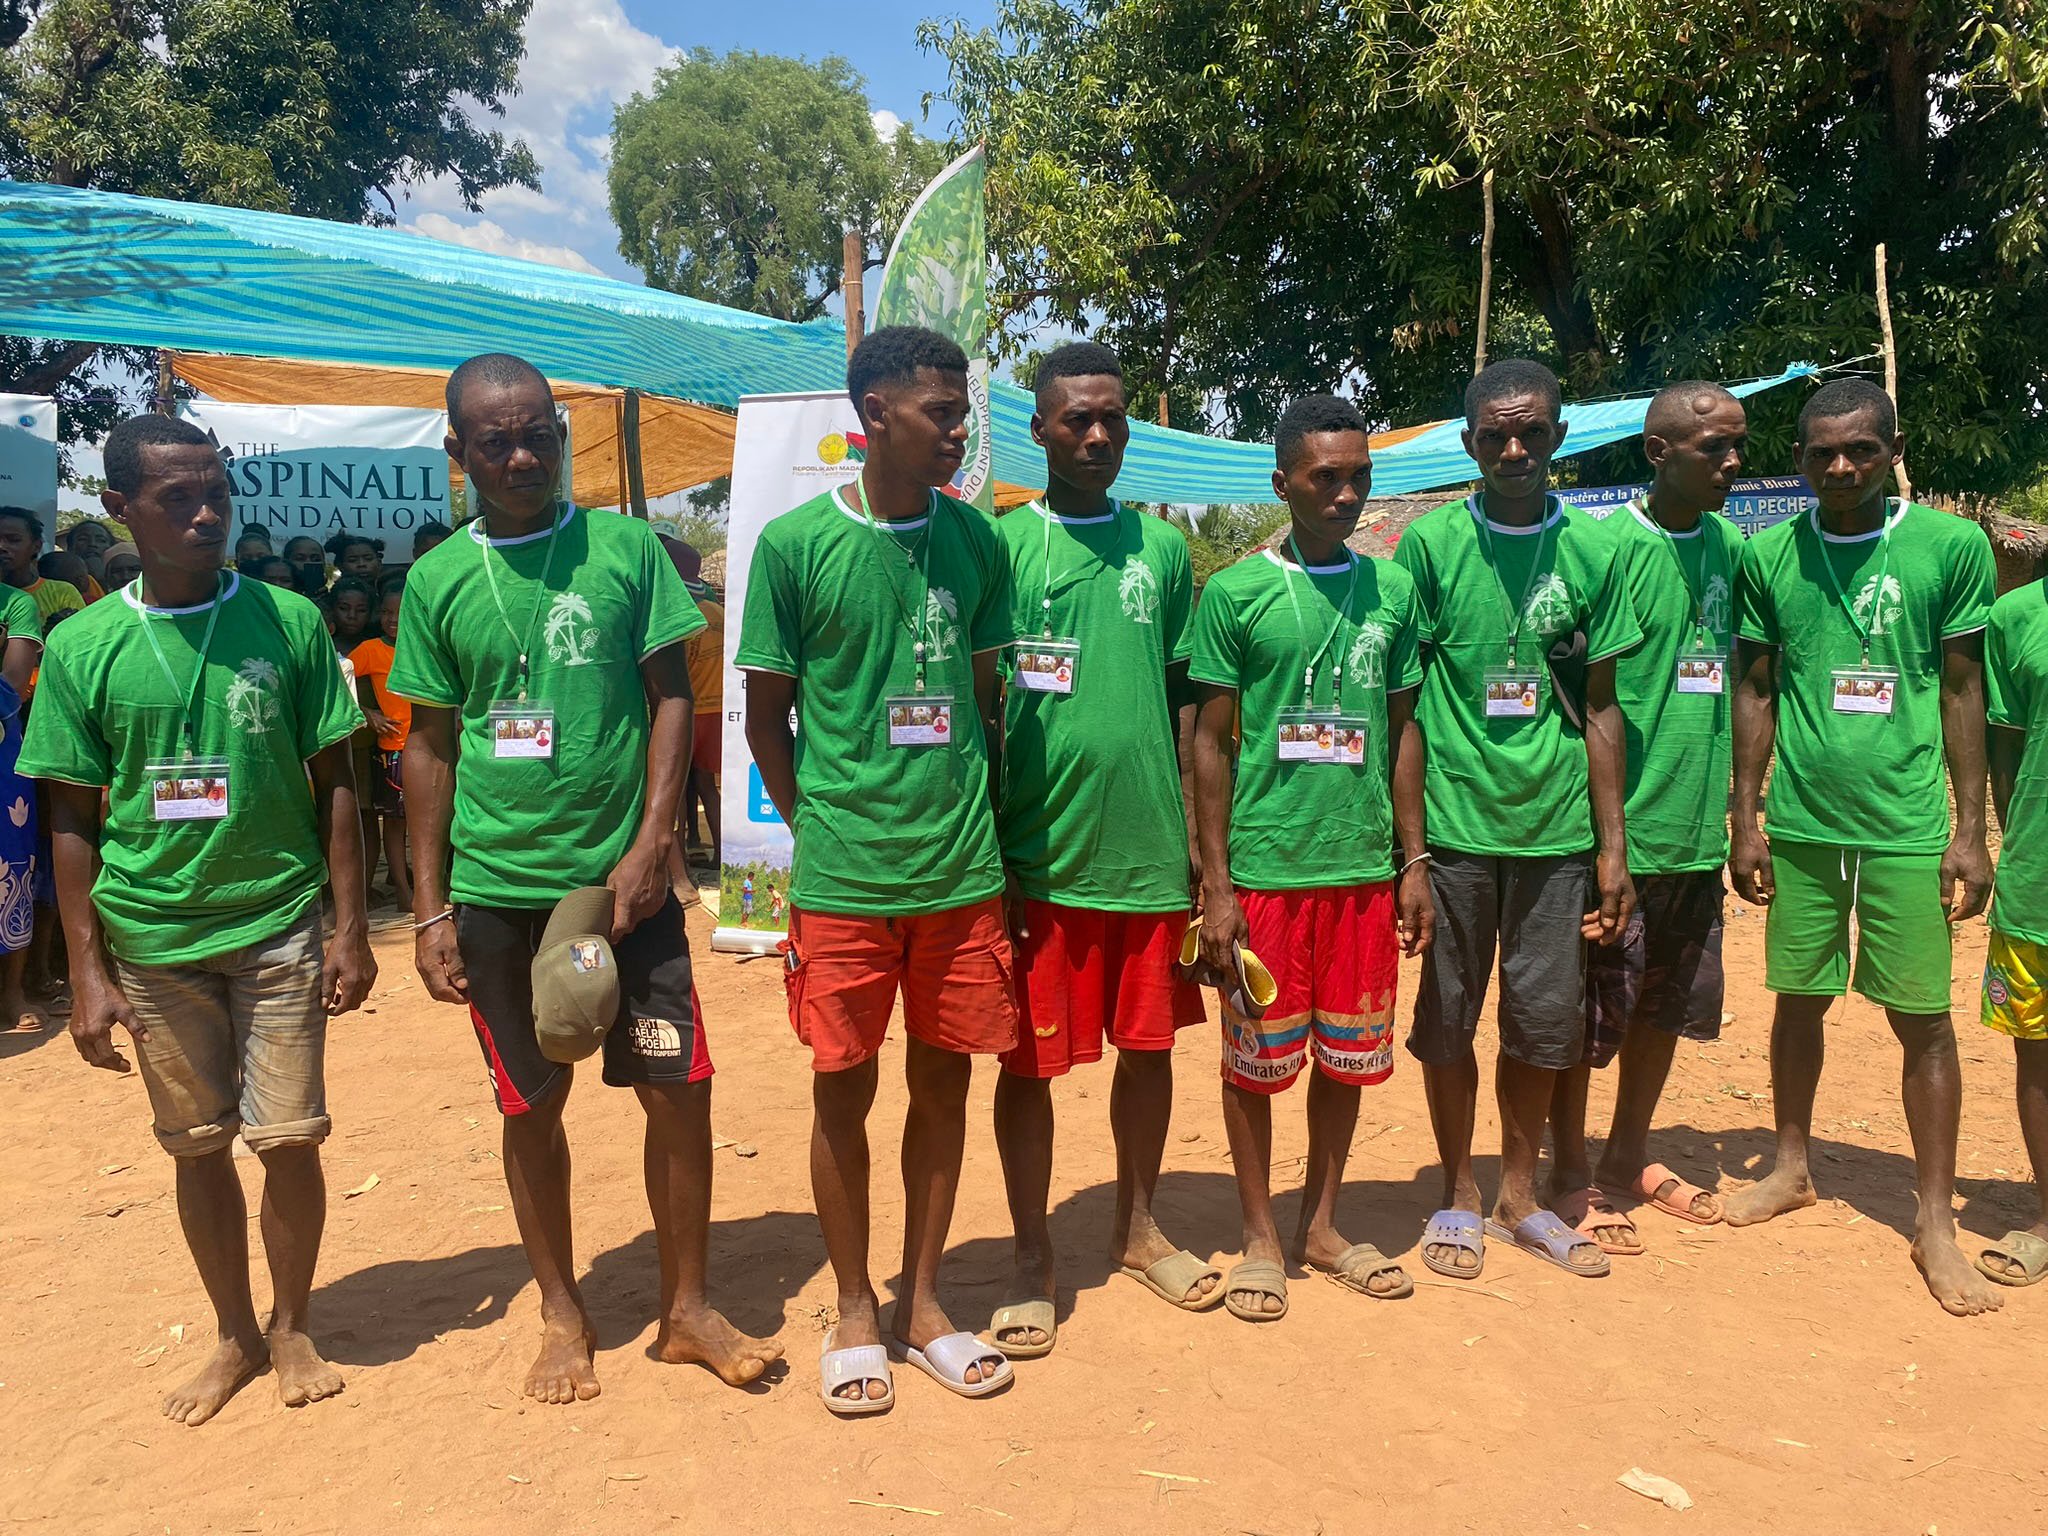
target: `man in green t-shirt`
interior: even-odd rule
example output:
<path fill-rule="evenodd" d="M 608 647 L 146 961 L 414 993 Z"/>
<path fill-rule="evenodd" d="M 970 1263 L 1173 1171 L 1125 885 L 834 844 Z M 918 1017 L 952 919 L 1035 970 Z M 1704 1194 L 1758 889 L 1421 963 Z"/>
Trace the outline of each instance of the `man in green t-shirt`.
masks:
<path fill-rule="evenodd" d="M 1347 547 L 1372 481 L 1367 423 L 1350 402 L 1322 394 L 1290 404 L 1276 429 L 1274 489 L 1290 510 L 1287 538 L 1212 576 L 1199 605 L 1190 675 L 1199 687 L 1194 784 L 1203 881 L 1202 959 L 1224 976 L 1237 975 L 1240 945 L 1262 959 L 1277 986 L 1271 1003 L 1255 1018 L 1222 995 L 1223 1108 L 1241 1206 L 1245 1257 L 1225 1279 L 1226 1307 L 1243 1321 L 1273 1321 L 1287 1311 L 1285 1263 L 1289 1256 L 1372 1298 L 1410 1295 L 1413 1281 L 1370 1242 L 1348 1242 L 1336 1226 L 1336 1205 L 1363 1090 L 1391 1077 L 1399 956 L 1428 948 L 1433 924 L 1422 829 L 1422 738 L 1413 721 L 1419 619 L 1413 583 L 1394 563 L 1358 557 Z M 1305 1183 L 1291 1252 L 1283 1249 L 1271 1206 L 1271 1099 L 1298 1079 L 1311 1058 Z M 1232 735 L 1241 735 L 1232 790 Z"/>
<path fill-rule="evenodd" d="M 308 1338 L 308 1302 L 326 1210 L 319 1147 L 330 1131 L 322 1069 L 327 1018 L 359 1007 L 377 973 L 367 940 L 362 839 L 347 741 L 362 717 L 345 687 L 319 612 L 307 601 L 223 571 L 233 517 L 227 472 L 213 443 L 189 422 L 148 414 L 117 424 L 104 446 L 106 510 L 129 527 L 143 564 L 140 580 L 68 621 L 50 640 L 19 772 L 48 783 L 55 868 L 75 998 L 70 1033 L 91 1066 L 129 1071 L 111 1031 L 126 1029 L 150 1100 L 158 1141 L 175 1160 L 179 1221 L 216 1315 L 219 1345 L 204 1367 L 164 1398 L 164 1414 L 186 1425 L 204 1423 L 265 1363 L 276 1373 L 282 1400 L 292 1407 L 339 1393 L 343 1383 Z M 231 1148 L 238 1135 L 264 1167 L 263 1234 L 274 1299 L 268 1325 L 258 1325 L 248 1277 L 248 1215 Z M 334 934 L 323 950 L 321 892 L 332 884 Z"/>
<path fill-rule="evenodd" d="M 558 1405 L 597 1396 L 592 1329 L 575 1275 L 568 1147 L 561 1120 L 575 1068 L 541 1047 L 532 975 L 556 906 L 573 893 L 608 887 L 610 957 L 617 971 L 618 1010 L 602 1037 L 602 1081 L 634 1090 L 646 1118 L 646 1185 L 661 1259 L 660 1360 L 701 1363 L 735 1386 L 757 1379 L 780 1347 L 739 1333 L 707 1300 L 705 1271 L 711 1191 L 710 1062 L 680 909 L 667 875 L 676 803 L 688 761 L 692 704 L 684 641 L 704 625 L 651 528 L 633 517 L 579 508 L 558 495 L 565 449 L 550 385 L 531 365 L 503 353 L 465 361 L 447 381 L 448 451 L 463 471 L 481 515 L 411 568 L 387 690 L 414 703 L 402 769 L 412 850 L 417 971 L 435 1000 L 468 1007 L 503 1119 L 505 1171 L 518 1229 L 539 1288 L 543 1341 L 523 1384 L 526 1396 Z"/>
<path fill-rule="evenodd" d="M 1770 1175 L 1725 1199 L 1726 1221 L 1745 1226 L 1815 1203 L 1808 1150 L 1828 1006 L 1850 985 L 1883 1008 L 1904 1052 L 1903 1101 L 1917 1157 L 1918 1209 L 1912 1253 L 1934 1297 L 1951 1313 L 1973 1316 L 2000 1303 L 1957 1246 L 1952 1204 L 1961 1085 L 1950 1007 L 1950 927 L 1984 910 L 1992 879 L 1985 838 L 1983 637 L 1995 583 L 1990 542 L 1972 521 L 1887 497 L 1886 484 L 1904 449 L 1892 400 L 1870 381 L 1843 377 L 1817 389 L 1800 414 L 1796 458 L 1819 507 L 1757 535 L 1739 571 L 1731 876 L 1742 899 L 1767 906 L 1766 983 L 1777 996 L 1770 1052 L 1779 1147 Z M 1774 751 L 1765 837 L 1756 814 Z M 1941 769 L 1944 754 L 1956 804 L 1953 832 Z M 1851 975 L 1851 914 L 1859 936 Z"/>
<path fill-rule="evenodd" d="M 746 735 L 764 787 L 794 836 L 785 974 L 792 1025 L 814 1057 L 812 1187 L 838 1290 L 838 1326 L 824 1338 L 821 1395 L 835 1415 L 881 1412 L 895 1401 L 888 1356 L 897 1355 L 959 1395 L 982 1397 L 1013 1379 L 1003 1351 L 951 1326 L 936 1284 L 960 1173 L 971 1056 L 1010 1051 L 1019 1029 L 1001 901 L 1004 879 L 991 801 L 991 759 L 1001 746 L 997 661 L 1014 636 L 1005 548 L 985 515 L 941 493 L 963 462 L 969 401 L 966 357 L 951 340 L 917 327 L 884 327 L 868 335 L 848 362 L 848 392 L 866 435 L 866 460 L 853 481 L 775 518 L 762 530 L 752 558 L 735 666 L 746 674 Z M 870 1275 L 867 1116 L 878 1084 L 878 1059 L 898 991 L 903 994 L 909 1112 L 901 1151 L 906 1198 L 902 1284 L 885 1347 Z"/>
<path fill-rule="evenodd" d="M 1150 1209 L 1172 1111 L 1171 1055 L 1176 1030 L 1204 1019 L 1199 993 L 1175 971 L 1190 907 L 1187 817 L 1177 758 L 1177 716 L 1186 685 L 1193 583 L 1185 538 L 1169 524 L 1110 497 L 1129 435 L 1124 377 L 1114 351 L 1093 342 L 1059 346 L 1039 361 L 1033 436 L 1046 451 L 1047 493 L 998 522 L 1014 584 L 1013 617 L 1018 637 L 1009 672 L 999 832 L 1011 886 L 1010 928 L 1017 949 L 1020 1034 L 997 1082 L 994 1119 L 1016 1237 L 1016 1282 L 989 1331 L 1012 1357 L 1048 1353 L 1055 1339 L 1054 1258 L 1047 1216 L 1054 1138 L 1052 1079 L 1102 1056 L 1105 1038 L 1118 1050 L 1109 1108 L 1117 1155 L 1118 1196 L 1109 1249 L 1120 1271 L 1175 1305 L 1198 1311 L 1220 1302 L 1221 1272 L 1164 1238 Z"/>
<path fill-rule="evenodd" d="M 1615 542 L 1616 578 L 1644 638 L 1616 660 L 1616 691 L 1627 732 L 1626 834 L 1637 905 L 1618 943 L 1589 948 L 1587 1049 L 1583 1061 L 1561 1075 L 1552 1113 L 1554 1144 L 1553 1205 L 1570 1222 L 1600 1210 L 1605 1252 L 1626 1255 L 1644 1251 L 1633 1224 L 1600 1195 L 1608 1189 L 1699 1225 L 1721 1220 L 1720 1199 L 1649 1158 L 1648 1135 L 1679 1039 L 1718 1039 L 1725 987 L 1721 958 L 1731 742 L 1728 677 L 1734 641 L 1733 582 L 1743 548 L 1742 534 L 1720 511 L 1742 466 L 1748 431 L 1742 403 L 1715 383 L 1682 382 L 1657 393 L 1646 412 L 1642 445 L 1655 477 L 1648 494 L 1613 513 L 1602 525 Z M 1592 1069 L 1608 1065 L 1619 1054 L 1621 1064 L 1612 1124 L 1596 1178 L 1585 1144 L 1586 1098 Z"/>
<path fill-rule="evenodd" d="M 1427 513 L 1401 535 L 1396 557 L 1418 587 L 1426 666 L 1417 712 L 1427 744 L 1427 806 L 1431 885 L 1443 926 L 1424 970 L 1408 1047 L 1422 1063 L 1443 1169 L 1443 1204 L 1423 1234 L 1423 1262 L 1451 1278 L 1474 1278 L 1484 1265 L 1482 1230 L 1579 1276 L 1604 1276 L 1610 1267 L 1596 1240 L 1626 1230 L 1605 1202 L 1587 1194 L 1565 1218 L 1537 1200 L 1536 1158 L 1560 1077 L 1582 1061 L 1586 1028 L 1584 939 L 1613 944 L 1623 933 L 1634 903 L 1624 844 L 1625 741 L 1615 690 L 1616 659 L 1642 638 L 1615 576 L 1613 542 L 1594 521 L 1547 492 L 1548 465 L 1566 435 L 1556 377 L 1539 363 L 1508 359 L 1485 368 L 1466 389 L 1464 444 L 1485 481 L 1480 492 Z M 1502 1116 L 1502 1177 L 1491 1217 L 1482 1221 L 1470 1157 L 1479 1079 L 1474 1041 L 1498 946 L 1501 990 L 1496 1085 Z"/>
<path fill-rule="evenodd" d="M 2013 1230 L 1978 1259 L 1979 1270 L 2004 1285 L 2033 1285 L 2048 1277 L 2048 584 L 2038 579 L 1999 598 L 1992 607 L 1986 638 L 1986 682 L 1991 790 L 2004 835 L 1991 914 L 1991 940 L 1982 985 L 1982 1023 L 2014 1040 L 2019 1121 L 2035 1175 L 2040 1218 L 2030 1230 Z"/>

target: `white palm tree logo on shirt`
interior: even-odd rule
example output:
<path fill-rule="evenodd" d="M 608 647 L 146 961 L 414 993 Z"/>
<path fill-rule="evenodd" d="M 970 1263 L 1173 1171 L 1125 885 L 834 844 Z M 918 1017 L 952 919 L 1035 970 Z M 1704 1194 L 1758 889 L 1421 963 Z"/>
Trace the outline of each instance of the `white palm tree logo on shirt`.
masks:
<path fill-rule="evenodd" d="M 1141 561 L 1133 560 L 1124 568 L 1119 585 L 1120 606 L 1124 615 L 1137 624 L 1152 625 L 1159 603 L 1158 581 L 1151 568 Z"/>
<path fill-rule="evenodd" d="M 1878 577 L 1871 577 L 1851 605 L 1857 619 L 1866 625 L 1870 634 L 1875 636 L 1884 634 L 1895 628 L 1903 613 L 1903 591 L 1898 578 L 1884 574 L 1882 596 L 1878 595 Z"/>
<path fill-rule="evenodd" d="M 543 634 L 551 660 L 566 666 L 587 665 L 593 658 L 587 653 L 592 638 L 589 628 L 592 622 L 592 612 L 586 600 L 571 591 L 555 595 L 551 604 Z M 579 623 L 585 627 L 579 631 Z"/>
<path fill-rule="evenodd" d="M 1706 628 L 1717 637 L 1731 632 L 1731 595 L 1727 578 L 1717 573 L 1709 578 L 1702 595 L 1701 608 Z"/>
<path fill-rule="evenodd" d="M 954 594 L 944 588 L 932 586 L 927 597 L 924 623 L 928 660 L 942 662 L 957 654 L 961 638 L 957 624 L 958 602 Z"/>
<path fill-rule="evenodd" d="M 263 735 L 281 716 L 276 694 L 279 676 L 276 666 L 265 657 L 248 657 L 240 664 L 226 696 L 226 706 L 231 724 L 250 735 Z"/>
<path fill-rule="evenodd" d="M 1531 593 L 1524 610 L 1523 625 L 1547 641 L 1573 628 L 1574 622 L 1570 592 L 1563 580 L 1553 572 L 1545 574 Z"/>
<path fill-rule="evenodd" d="M 1369 619 L 1360 622 L 1348 653 L 1346 671 L 1355 675 L 1360 687 L 1377 688 L 1384 684 L 1384 665 L 1389 643 L 1389 629 L 1379 621 Z"/>

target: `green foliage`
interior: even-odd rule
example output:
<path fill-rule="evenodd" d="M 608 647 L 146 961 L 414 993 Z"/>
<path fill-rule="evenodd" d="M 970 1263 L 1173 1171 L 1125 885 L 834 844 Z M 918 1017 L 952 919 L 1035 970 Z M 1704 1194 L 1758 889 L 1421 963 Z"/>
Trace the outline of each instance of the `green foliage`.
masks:
<path fill-rule="evenodd" d="M 1199 528 L 1191 522 L 1185 510 L 1177 507 L 1167 509 L 1166 519 L 1188 536 L 1192 577 L 1198 589 L 1219 569 L 1232 564 L 1262 543 L 1289 520 L 1286 505 L 1278 504 L 1219 505 L 1205 509 Z"/>
<path fill-rule="evenodd" d="M 637 94 L 615 114 L 610 171 L 611 212 L 621 232 L 620 252 L 655 287 L 788 320 L 813 320 L 841 287 L 842 237 L 847 227 L 864 231 L 871 265 L 883 259 L 882 235 L 898 223 L 919 190 L 945 163 L 945 151 L 902 125 L 886 144 L 876 133 L 860 75 L 836 55 L 816 63 L 739 51 L 721 57 L 699 48 L 659 72 L 649 94 Z"/>
<path fill-rule="evenodd" d="M 741 883 L 750 874 L 754 884 L 753 918 L 746 926 L 755 929 L 773 929 L 769 886 L 772 882 L 787 903 L 791 872 L 788 865 L 770 865 L 758 859 L 745 865 L 725 864 L 720 871 L 720 907 L 718 915 L 720 923 L 729 926 L 742 926 Z M 785 904 L 783 923 L 787 922 L 787 908 Z"/>
<path fill-rule="evenodd" d="M 357 0 L 5 0 L 0 5 L 0 171 L 15 179 L 281 211 L 352 222 L 391 222 L 394 190 L 446 173 L 471 209 L 494 187 L 537 184 L 539 169 L 526 145 L 472 122 L 462 105 L 473 100 L 495 114 L 514 87 L 530 0 L 412 0 L 405 4 L 364 4 Z M 56 395 L 65 441 L 95 439 L 142 401 L 113 398 L 103 381 L 88 389 L 77 373 L 99 350 L 82 344 L 0 337 L 0 390 Z M 126 348 L 107 354 L 112 368 L 149 375 L 149 353 Z"/>
<path fill-rule="evenodd" d="M 1995 491 L 2034 480 L 2048 461 L 2048 306 L 2041 303 L 2048 220 L 2048 10 L 2037 0 L 1707 0 L 1682 10 L 1642 0 L 1004 0 L 995 30 L 926 24 L 923 39 L 946 57 L 963 135 L 987 140 L 995 315 L 1016 350 L 1041 326 L 1088 329 L 1246 435 L 1263 434 L 1289 396 L 1341 383 L 1390 426 L 1451 415 L 1472 363 L 1484 169 L 1495 171 L 1497 219 L 1489 354 L 1543 356 L 1583 395 L 1645 389 L 1682 376 L 1755 376 L 1794 360 L 1841 361 L 1877 350 L 1873 249 L 1885 241 L 1915 484 Z M 1762 407 L 1760 447 L 1788 443 L 1791 393 Z"/>

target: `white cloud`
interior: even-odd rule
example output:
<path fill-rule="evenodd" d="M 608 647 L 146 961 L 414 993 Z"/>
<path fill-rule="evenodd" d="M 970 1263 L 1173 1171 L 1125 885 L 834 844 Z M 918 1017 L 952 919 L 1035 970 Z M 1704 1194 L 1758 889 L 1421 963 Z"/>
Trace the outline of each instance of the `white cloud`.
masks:
<path fill-rule="evenodd" d="M 435 239 L 495 254 L 544 263 L 572 270 L 596 274 L 600 270 L 580 253 L 567 245 L 547 244 L 515 235 L 493 220 L 481 219 L 472 224 L 461 224 L 437 211 L 419 215 L 410 227 L 414 232 Z"/>
<path fill-rule="evenodd" d="M 885 141 L 891 140 L 902 125 L 903 119 L 893 112 L 886 109 L 875 109 L 871 114 L 873 124 L 878 136 Z"/>
<path fill-rule="evenodd" d="M 413 189 L 400 217 L 432 236 L 516 255 L 515 246 L 530 246 L 535 259 L 596 271 L 586 254 L 560 260 L 569 247 L 548 242 L 546 234 L 566 235 L 585 251 L 610 257 L 617 239 L 609 215 L 606 165 L 611 112 L 634 93 L 650 88 L 655 72 L 676 53 L 670 45 L 633 25 L 617 0 L 536 0 L 526 24 L 518 94 L 506 100 L 502 118 L 472 107 L 471 115 L 479 124 L 525 140 L 541 166 L 542 190 L 508 187 L 485 195 L 482 208 L 489 217 L 476 224 L 457 224 L 466 214 L 451 178 L 438 178 Z M 500 219 L 512 223 L 518 232 L 506 231 Z"/>

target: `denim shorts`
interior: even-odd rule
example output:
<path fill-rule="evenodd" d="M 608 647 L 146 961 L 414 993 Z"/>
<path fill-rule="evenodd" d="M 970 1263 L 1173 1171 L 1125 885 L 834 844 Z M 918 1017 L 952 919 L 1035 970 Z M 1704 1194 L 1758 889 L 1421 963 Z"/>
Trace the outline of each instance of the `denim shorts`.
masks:
<path fill-rule="evenodd" d="M 238 1132 L 252 1150 L 321 1143 L 331 1131 L 324 1096 L 324 1046 L 327 1017 L 320 995 L 323 960 L 323 909 L 317 901 L 294 924 L 266 940 L 186 964 L 143 967 L 115 959 L 115 978 L 150 1038 L 133 1042 L 140 1072 L 150 1098 L 158 1142 L 174 1157 L 195 1157 L 226 1149 Z"/>

